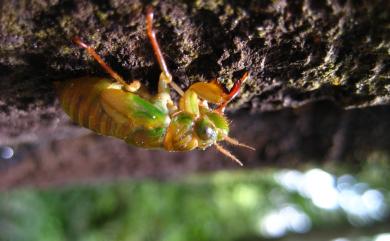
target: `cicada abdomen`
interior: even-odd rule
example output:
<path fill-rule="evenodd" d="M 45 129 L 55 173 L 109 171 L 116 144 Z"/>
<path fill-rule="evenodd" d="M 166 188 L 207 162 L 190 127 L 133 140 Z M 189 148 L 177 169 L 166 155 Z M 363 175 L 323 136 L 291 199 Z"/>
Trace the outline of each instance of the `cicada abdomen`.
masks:
<path fill-rule="evenodd" d="M 109 113 L 114 111 L 107 111 L 110 107 L 108 103 L 103 100 L 104 92 L 110 89 L 115 88 L 115 84 L 111 80 L 97 77 L 86 77 L 72 80 L 57 84 L 57 90 L 59 95 L 59 99 L 62 107 L 72 120 L 82 126 L 90 129 L 100 134 L 104 135 L 117 137 L 123 139 L 127 137 L 131 131 L 132 127 L 130 121 L 126 121 L 126 119 L 120 120 L 120 117 L 115 118 Z"/>
<path fill-rule="evenodd" d="M 67 81 L 63 83 L 58 83 L 57 86 L 60 102 L 63 108 L 73 121 L 102 135 L 117 137 L 124 140 L 128 143 L 137 146 L 147 148 L 162 148 L 165 134 L 170 121 L 167 105 L 169 98 L 162 98 L 167 95 L 159 95 L 151 97 L 144 93 L 142 87 L 135 93 L 124 90 L 124 86 L 118 83 L 114 83 L 109 79 L 94 77 L 86 77 Z"/>

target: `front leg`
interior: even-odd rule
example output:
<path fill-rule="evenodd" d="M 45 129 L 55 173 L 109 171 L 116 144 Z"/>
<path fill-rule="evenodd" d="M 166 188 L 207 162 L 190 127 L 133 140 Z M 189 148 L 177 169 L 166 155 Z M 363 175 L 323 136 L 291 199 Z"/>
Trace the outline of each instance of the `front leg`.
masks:
<path fill-rule="evenodd" d="M 223 86 L 222 86 L 215 80 L 207 83 L 203 82 L 199 82 L 195 83 L 188 88 L 196 93 L 197 93 L 200 98 L 205 100 L 211 103 L 218 105 L 219 106 L 215 109 L 219 112 L 223 112 L 226 106 L 238 93 L 242 85 L 249 77 L 249 73 L 245 72 L 243 76 L 238 80 L 234 84 L 231 90 L 228 93 Z"/>
<path fill-rule="evenodd" d="M 164 73 L 161 73 L 158 85 L 158 93 L 156 97 L 155 96 L 155 101 L 160 102 L 161 105 L 167 107 L 169 112 L 171 114 L 176 112 L 178 108 L 172 100 L 171 97 L 169 85 L 165 76 Z"/>

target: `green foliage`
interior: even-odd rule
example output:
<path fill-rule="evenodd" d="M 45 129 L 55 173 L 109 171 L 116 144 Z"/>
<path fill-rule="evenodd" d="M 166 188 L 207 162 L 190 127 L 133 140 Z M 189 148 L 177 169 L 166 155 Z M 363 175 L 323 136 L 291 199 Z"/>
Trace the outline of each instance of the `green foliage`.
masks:
<path fill-rule="evenodd" d="M 273 171 L 256 171 L 254 172 L 223 172 L 212 175 L 190 177 L 185 180 L 161 182 L 155 181 L 136 181 L 112 184 L 104 184 L 89 186 L 77 186 L 44 190 L 21 190 L 0 194 L 0 241 L 57 240 L 104 241 L 109 240 L 169 240 L 173 241 L 190 240 L 229 240 L 237 240 L 243 237 L 261 237 L 261 222 L 265 216 L 273 210 L 290 205 L 306 213 L 315 227 L 322 227 L 332 225 L 346 225 L 346 218 L 340 210 L 327 211 L 316 208 L 309 199 L 283 187 L 278 183 Z"/>

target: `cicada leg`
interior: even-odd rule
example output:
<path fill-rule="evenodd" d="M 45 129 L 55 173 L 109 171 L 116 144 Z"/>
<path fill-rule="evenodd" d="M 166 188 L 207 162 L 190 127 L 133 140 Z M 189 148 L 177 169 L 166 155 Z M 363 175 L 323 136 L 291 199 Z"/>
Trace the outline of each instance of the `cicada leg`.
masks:
<path fill-rule="evenodd" d="M 245 72 L 243 76 L 238 80 L 236 81 L 226 97 L 223 99 L 225 99 L 216 109 L 217 111 L 222 112 L 223 112 L 226 106 L 239 92 L 241 88 L 241 85 L 247 80 L 249 76 L 249 72 Z"/>
<path fill-rule="evenodd" d="M 124 79 L 109 66 L 104 61 L 96 52 L 94 49 L 82 41 L 80 37 L 77 36 L 72 39 L 74 43 L 87 50 L 88 54 L 97 61 L 108 74 L 115 80 L 120 84 L 124 86 L 126 91 L 132 92 L 136 92 L 141 86 L 140 82 L 136 80 L 132 81 L 132 83 L 128 84 Z"/>
<path fill-rule="evenodd" d="M 146 12 L 146 22 L 147 34 L 151 43 L 153 50 L 162 72 L 160 76 L 160 82 L 165 82 L 159 84 L 159 92 L 162 91 L 166 91 L 162 88 L 168 84 L 176 91 L 182 96 L 184 93 L 182 89 L 174 82 L 172 80 L 172 76 L 169 71 L 162 53 L 157 40 L 156 35 L 153 28 L 153 19 L 154 15 L 153 12 L 153 8 L 152 6 L 148 6 Z"/>
<path fill-rule="evenodd" d="M 224 87 L 219 84 L 216 80 L 211 81 L 207 83 L 203 82 L 198 82 L 191 85 L 189 89 L 197 93 L 199 97 L 211 103 L 218 105 L 215 111 L 223 112 L 226 106 L 238 93 L 240 89 L 243 82 L 248 78 L 249 74 L 248 72 L 245 72 L 243 76 L 238 80 L 234 84 L 231 90 L 227 92 Z"/>

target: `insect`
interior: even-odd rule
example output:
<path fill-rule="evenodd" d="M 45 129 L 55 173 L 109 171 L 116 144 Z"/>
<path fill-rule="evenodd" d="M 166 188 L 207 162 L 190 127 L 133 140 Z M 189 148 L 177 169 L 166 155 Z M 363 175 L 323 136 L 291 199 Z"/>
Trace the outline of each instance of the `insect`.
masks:
<path fill-rule="evenodd" d="M 96 60 L 112 79 L 99 77 L 84 77 L 56 84 L 61 105 L 65 112 L 78 124 L 90 129 L 99 134 L 116 137 L 123 140 L 127 143 L 138 147 L 147 148 L 163 149 L 169 151 L 189 151 L 197 148 L 204 149 L 214 145 L 218 151 L 242 165 L 238 158 L 237 158 L 217 142 L 224 141 L 234 145 L 254 149 L 228 136 L 229 130 L 229 122 L 223 113 L 226 106 L 238 93 L 242 84 L 249 78 L 248 71 L 236 82 L 230 91 L 226 91 L 217 81 L 193 83 L 185 92 L 173 81 L 159 46 L 153 27 L 153 9 L 148 7 L 146 13 L 146 25 L 147 35 L 152 45 L 155 56 L 162 71 L 159 78 L 157 94 L 153 95 L 137 80 L 128 83 L 105 63 L 92 47 L 83 42 L 80 37 L 74 37 L 73 42 L 86 50 L 89 55 Z M 171 87 L 181 96 L 178 105 L 172 101 L 170 94 Z M 209 108 L 208 103 L 216 105 L 215 109 Z"/>

